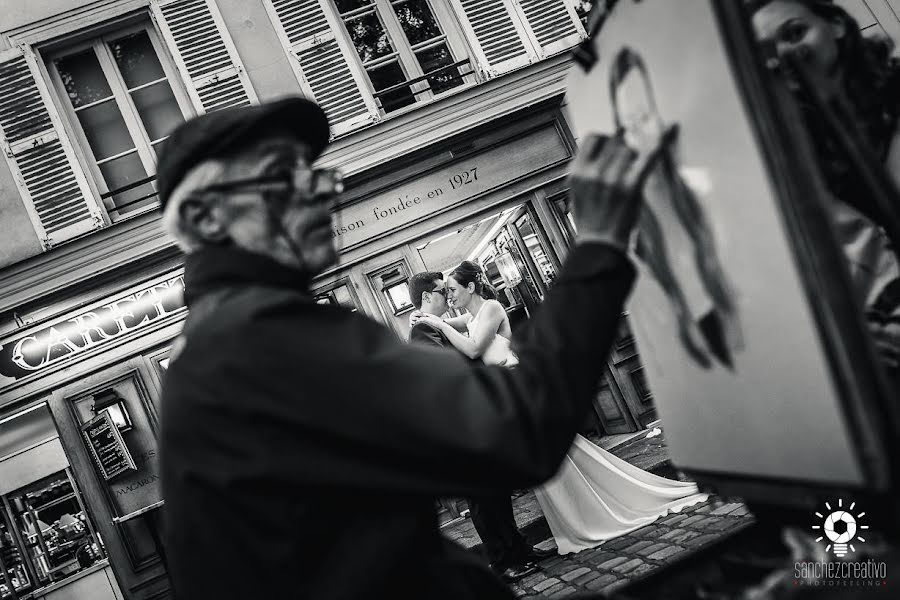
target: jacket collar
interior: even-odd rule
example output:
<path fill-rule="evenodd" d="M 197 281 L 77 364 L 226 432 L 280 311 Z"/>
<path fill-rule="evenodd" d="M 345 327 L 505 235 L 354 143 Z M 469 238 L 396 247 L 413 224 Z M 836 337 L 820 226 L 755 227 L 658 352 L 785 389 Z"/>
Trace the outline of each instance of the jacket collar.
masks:
<path fill-rule="evenodd" d="M 240 249 L 229 247 L 207 247 L 188 254 L 185 261 L 185 302 L 189 306 L 207 293 L 222 288 L 255 285 L 293 289 L 306 295 L 310 295 L 309 287 L 311 278 L 307 272 L 285 266 L 268 257 Z"/>

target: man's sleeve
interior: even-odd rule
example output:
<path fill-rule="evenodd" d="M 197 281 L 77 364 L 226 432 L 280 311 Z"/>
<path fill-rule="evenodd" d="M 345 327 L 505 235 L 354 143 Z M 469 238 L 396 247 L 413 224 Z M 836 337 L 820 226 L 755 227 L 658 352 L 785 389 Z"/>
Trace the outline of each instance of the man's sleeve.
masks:
<path fill-rule="evenodd" d="M 410 342 L 417 344 L 444 348 L 446 346 L 445 342 L 446 338 L 433 326 L 426 323 L 421 323 L 411 328 L 410 335 Z"/>
<path fill-rule="evenodd" d="M 295 324 L 268 318 L 279 313 L 270 309 L 241 342 L 242 351 L 260 361 L 259 384 L 249 405 L 257 413 L 267 415 L 267 443 L 272 443 L 274 460 L 301 485 L 365 488 L 391 493 L 443 495 L 472 495 L 486 491 L 534 486 L 554 475 L 594 398 L 602 365 L 612 343 L 623 306 L 634 280 L 634 267 L 620 251 L 592 242 L 574 247 L 559 278 L 532 319 L 526 334 L 515 342 L 520 364 L 515 369 L 471 363 L 457 353 L 405 344 L 384 327 L 358 315 L 299 318 Z"/>

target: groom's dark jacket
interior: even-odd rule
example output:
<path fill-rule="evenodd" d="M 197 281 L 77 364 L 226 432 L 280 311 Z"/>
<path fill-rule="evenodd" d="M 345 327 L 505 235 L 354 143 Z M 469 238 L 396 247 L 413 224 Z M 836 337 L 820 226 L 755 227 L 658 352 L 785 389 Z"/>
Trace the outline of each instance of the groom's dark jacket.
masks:
<path fill-rule="evenodd" d="M 410 342 L 420 344 L 443 348 L 455 349 L 445 334 L 433 325 L 425 322 L 417 322 L 416 325 L 412 326 L 410 332 Z"/>
<path fill-rule="evenodd" d="M 319 600 L 362 598 L 481 599 L 513 596 L 482 564 L 439 534 L 434 498 L 463 497 L 536 485 L 553 476 L 591 404 L 635 270 L 623 253 L 598 243 L 575 246 L 542 307 L 512 342 L 520 362 L 516 369 L 473 363 L 455 352 L 407 344 L 369 317 L 334 306 L 317 304 L 310 294 L 309 276 L 250 253 L 220 246 L 190 253 L 185 264 L 185 298 L 191 312 L 174 347 L 162 399 L 161 463 L 168 570 L 178 599 L 309 598 Z"/>

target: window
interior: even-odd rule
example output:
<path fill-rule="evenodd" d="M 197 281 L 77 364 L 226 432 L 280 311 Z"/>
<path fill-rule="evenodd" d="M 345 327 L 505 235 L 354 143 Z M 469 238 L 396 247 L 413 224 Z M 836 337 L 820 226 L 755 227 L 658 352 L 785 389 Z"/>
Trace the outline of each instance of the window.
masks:
<path fill-rule="evenodd" d="M 9 529 L 15 527 L 25 549 L 16 549 L 20 559 L 25 558 L 31 566 L 38 582 L 42 586 L 58 581 L 90 566 L 104 557 L 105 553 L 88 520 L 82 501 L 68 470 L 66 469 L 10 494 L 5 499 L 13 518 L 7 520 L 7 535 L 12 538 Z"/>
<path fill-rule="evenodd" d="M 445 33 L 439 23 L 430 0 L 333 0 L 374 91 L 374 95 L 381 109 L 386 113 L 396 110 L 463 84 L 462 65 L 456 61 Z"/>
<path fill-rule="evenodd" d="M 154 33 L 145 27 L 136 27 L 93 39 L 52 57 L 49 62 L 49 69 L 58 93 L 63 98 L 93 170 L 108 212 L 114 220 L 156 204 L 155 185 L 152 180 L 156 170 L 157 153 L 160 145 L 176 125 L 185 120 L 186 104 L 179 100 L 173 87 L 171 71 L 162 58 L 161 46 Z"/>
<path fill-rule="evenodd" d="M 390 308 L 392 315 L 397 316 L 413 308 L 408 285 L 408 281 L 411 275 L 404 260 L 382 268 L 368 276 L 375 291 L 383 297 L 385 306 Z"/>
<path fill-rule="evenodd" d="M 14 599 L 61 580 L 91 566 L 105 557 L 105 550 L 90 521 L 58 437 L 58 433 L 47 404 L 38 404 L 6 416 L 0 416 L 0 600 Z"/>
<path fill-rule="evenodd" d="M 314 291 L 313 295 L 315 300 L 318 304 L 326 304 L 343 307 L 353 312 L 357 312 L 360 306 L 351 282 L 348 278 L 344 278 L 336 282 Z"/>

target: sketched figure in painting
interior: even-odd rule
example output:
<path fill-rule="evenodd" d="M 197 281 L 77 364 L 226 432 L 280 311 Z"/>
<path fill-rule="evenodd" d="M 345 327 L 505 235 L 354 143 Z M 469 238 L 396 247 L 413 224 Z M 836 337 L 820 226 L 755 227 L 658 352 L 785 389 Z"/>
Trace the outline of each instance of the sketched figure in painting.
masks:
<path fill-rule="evenodd" d="M 729 368 L 733 368 L 733 354 L 743 348 L 742 334 L 734 296 L 719 259 L 710 225 L 695 194 L 679 171 L 673 150 L 666 150 L 648 179 L 644 190 L 646 201 L 639 224 L 635 249 L 637 256 L 644 262 L 667 296 L 679 328 L 679 336 L 686 351 L 699 365 L 709 368 L 712 364 L 711 355 Z M 618 52 L 610 67 L 609 89 L 614 121 L 617 131 L 633 149 L 642 150 L 666 128 L 658 111 L 653 90 L 644 61 L 634 50 L 624 46 Z"/>

